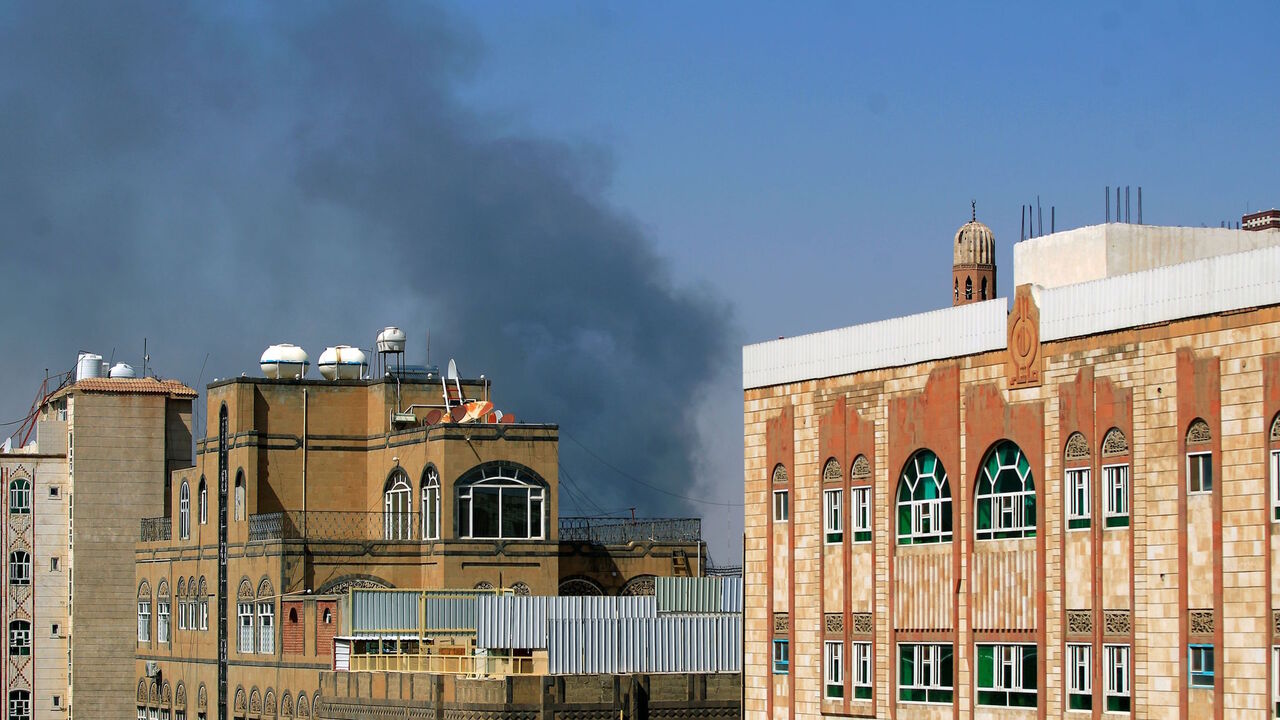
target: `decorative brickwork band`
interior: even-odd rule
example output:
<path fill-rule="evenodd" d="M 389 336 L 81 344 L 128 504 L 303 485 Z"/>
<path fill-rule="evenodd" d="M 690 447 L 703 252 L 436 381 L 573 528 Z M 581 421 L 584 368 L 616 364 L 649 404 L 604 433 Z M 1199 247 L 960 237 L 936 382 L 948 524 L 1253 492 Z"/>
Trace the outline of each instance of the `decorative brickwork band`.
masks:
<path fill-rule="evenodd" d="M 1126 438 L 1123 432 L 1116 428 L 1113 428 L 1107 432 L 1104 438 L 1102 449 L 1102 453 L 1104 457 L 1124 455 L 1129 452 L 1129 446 Z"/>
<path fill-rule="evenodd" d="M 1093 632 L 1093 615 L 1091 610 L 1069 610 L 1067 613 L 1067 633 L 1070 635 L 1091 635 Z"/>
<path fill-rule="evenodd" d="M 1207 423 L 1203 419 L 1198 419 L 1191 424 L 1188 431 L 1186 440 L 1188 444 L 1198 444 L 1210 442 L 1212 438 L 1210 429 Z"/>
<path fill-rule="evenodd" d="M 839 613 L 826 613 L 824 617 L 825 629 L 827 633 L 839 635 L 843 633 L 844 629 L 844 625 L 843 614 Z"/>
<path fill-rule="evenodd" d="M 861 635 L 869 635 L 874 632 L 874 628 L 872 614 L 867 612 L 852 613 L 853 627 L 853 633 Z"/>
<path fill-rule="evenodd" d="M 1113 636 L 1117 635 L 1124 636 L 1130 635 L 1132 631 L 1132 624 L 1131 615 L 1128 610 L 1106 610 L 1104 613 L 1104 634 Z"/>
<path fill-rule="evenodd" d="M 1190 610 L 1188 614 L 1189 616 L 1189 632 L 1194 635 L 1208 635 L 1214 633 L 1214 616 L 1212 610 Z"/>
<path fill-rule="evenodd" d="M 1083 434 L 1079 432 L 1073 432 L 1069 437 L 1066 444 L 1064 454 L 1066 460 L 1078 460 L 1090 458 L 1090 449 L 1087 441 Z"/>
<path fill-rule="evenodd" d="M 789 614 L 785 612 L 776 612 L 774 615 L 774 633 L 786 633 L 789 629 Z"/>
<path fill-rule="evenodd" d="M 824 482 L 839 482 L 843 479 L 843 474 L 839 463 L 836 459 L 832 458 L 827 461 L 823 471 L 823 478 Z"/>
<path fill-rule="evenodd" d="M 860 454 L 854 460 L 851 473 L 852 479 L 865 479 L 870 477 L 871 471 L 870 462 L 866 456 Z"/>

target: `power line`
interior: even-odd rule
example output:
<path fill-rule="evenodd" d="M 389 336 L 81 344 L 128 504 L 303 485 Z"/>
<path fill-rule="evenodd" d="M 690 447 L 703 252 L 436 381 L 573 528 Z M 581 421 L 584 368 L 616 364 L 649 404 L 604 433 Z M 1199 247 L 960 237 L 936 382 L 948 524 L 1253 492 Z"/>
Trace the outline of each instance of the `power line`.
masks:
<path fill-rule="evenodd" d="M 608 462 L 591 450 L 562 428 L 560 433 L 568 438 L 593 458 L 622 477 L 647 488 L 666 495 L 691 502 L 720 507 L 743 507 L 744 503 L 719 502 L 690 497 L 671 492 L 660 487 L 635 477 L 627 473 Z"/>

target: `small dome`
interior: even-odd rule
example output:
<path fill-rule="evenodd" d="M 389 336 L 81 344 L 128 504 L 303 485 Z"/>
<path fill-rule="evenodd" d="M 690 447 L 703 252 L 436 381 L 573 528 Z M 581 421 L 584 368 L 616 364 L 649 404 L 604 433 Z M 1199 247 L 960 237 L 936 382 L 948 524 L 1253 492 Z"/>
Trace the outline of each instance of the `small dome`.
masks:
<path fill-rule="evenodd" d="M 995 264 L 994 236 L 990 228 L 981 222 L 974 219 L 962 226 L 956 233 L 955 237 L 953 265 L 991 265 Z"/>

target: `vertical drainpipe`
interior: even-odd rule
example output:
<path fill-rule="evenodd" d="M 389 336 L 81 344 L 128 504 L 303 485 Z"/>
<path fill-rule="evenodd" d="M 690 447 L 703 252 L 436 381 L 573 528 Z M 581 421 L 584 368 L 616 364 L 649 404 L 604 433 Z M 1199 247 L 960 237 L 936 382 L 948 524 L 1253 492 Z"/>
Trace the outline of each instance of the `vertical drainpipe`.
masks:
<path fill-rule="evenodd" d="M 307 530 L 308 518 L 307 495 L 307 469 L 308 421 L 308 389 L 304 387 L 303 391 L 302 448 L 302 497 L 303 513 L 302 530 L 303 540 L 307 540 L 308 534 Z"/>

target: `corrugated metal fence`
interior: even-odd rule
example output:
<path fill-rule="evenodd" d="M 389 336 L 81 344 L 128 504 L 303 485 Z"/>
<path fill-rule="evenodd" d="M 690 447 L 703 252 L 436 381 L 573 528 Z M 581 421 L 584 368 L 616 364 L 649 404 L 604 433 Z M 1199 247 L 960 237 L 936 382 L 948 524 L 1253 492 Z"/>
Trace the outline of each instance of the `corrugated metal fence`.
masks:
<path fill-rule="evenodd" d="M 445 591 L 353 589 L 351 593 L 351 622 L 350 633 L 354 635 L 385 634 L 429 634 L 449 632 L 474 632 L 476 628 L 476 604 L 479 597 L 496 597 L 492 592 L 451 590 Z"/>
<path fill-rule="evenodd" d="M 679 673 L 735 673 L 741 671 L 742 619 L 739 614 L 663 616 L 651 618 L 548 620 L 548 672 L 552 674 Z"/>

